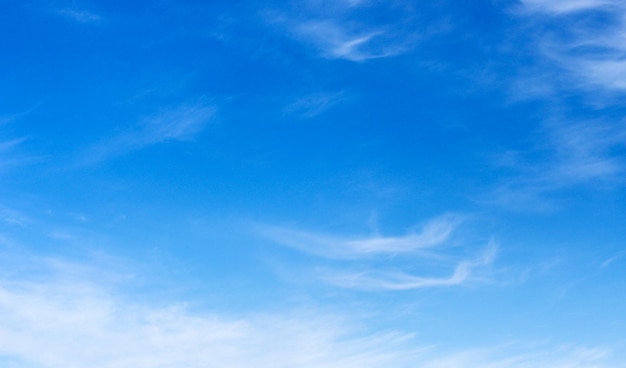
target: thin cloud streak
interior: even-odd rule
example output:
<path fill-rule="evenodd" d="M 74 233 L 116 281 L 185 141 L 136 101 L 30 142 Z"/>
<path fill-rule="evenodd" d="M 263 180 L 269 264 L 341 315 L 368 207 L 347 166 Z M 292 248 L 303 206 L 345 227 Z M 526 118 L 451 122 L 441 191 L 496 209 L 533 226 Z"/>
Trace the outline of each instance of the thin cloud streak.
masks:
<path fill-rule="evenodd" d="M 557 15 L 561 15 L 581 11 L 600 8 L 605 6 L 614 4 L 615 2 L 611 0 L 522 0 L 522 3 L 531 10 L 551 13 Z"/>
<path fill-rule="evenodd" d="M 297 25 L 294 29 L 296 35 L 303 40 L 312 44 L 320 52 L 323 57 L 331 59 L 343 59 L 356 62 L 360 62 L 372 59 L 382 58 L 396 55 L 400 53 L 402 49 L 398 46 L 378 43 L 374 44 L 375 40 L 385 35 L 385 32 L 381 30 L 373 30 L 362 32 L 349 31 L 338 24 L 328 21 L 317 21 L 313 22 L 307 22 Z"/>
<path fill-rule="evenodd" d="M 525 346 L 519 343 L 484 349 L 473 349 L 445 354 L 425 362 L 418 367 L 423 368 L 468 368 L 472 367 L 491 368 L 530 368 L 539 367 L 562 368 L 614 368 L 623 367 L 623 364 L 619 363 L 619 359 L 614 359 L 612 350 L 605 347 L 593 347 L 570 345 L 562 345 L 550 346 L 546 344 L 535 344 L 535 346 Z"/>
<path fill-rule="evenodd" d="M 415 276 L 404 273 L 395 272 L 391 273 L 374 273 L 366 272 L 358 273 L 330 272 L 322 277 L 329 283 L 343 288 L 369 290 L 389 290 L 393 291 L 418 289 L 430 287 L 458 285 L 466 281 L 470 274 L 470 271 L 467 263 L 461 262 L 455 269 L 452 275 L 446 278 L 432 278 Z"/>
<path fill-rule="evenodd" d="M 93 146 L 85 152 L 79 162 L 79 166 L 96 163 L 137 150 L 150 146 L 170 141 L 186 141 L 191 139 L 202 130 L 215 114 L 215 107 L 200 104 L 198 105 L 184 105 L 146 118 L 133 130 Z"/>
<path fill-rule="evenodd" d="M 494 240 L 490 241 L 482 255 L 473 260 L 469 259 L 462 259 L 452 251 L 443 247 L 450 239 L 455 230 L 464 221 L 461 215 L 448 214 L 430 220 L 417 232 L 398 237 L 387 237 L 376 235 L 365 238 L 352 238 L 320 234 L 287 228 L 264 226 L 257 228 L 258 233 L 277 243 L 326 260 L 328 266 L 315 266 L 318 279 L 335 286 L 345 288 L 375 291 L 390 290 L 408 290 L 429 287 L 441 287 L 459 285 L 475 279 L 472 274 L 477 268 L 489 266 L 495 258 L 497 246 Z M 390 269 L 382 269 L 376 265 L 376 261 L 391 256 L 418 260 L 429 258 L 429 266 L 444 270 L 449 270 L 451 261 L 456 264 L 449 277 L 428 277 L 415 275 L 402 271 L 403 265 Z M 358 271 L 346 271 L 354 268 L 358 260 Z"/>
<path fill-rule="evenodd" d="M 487 246 L 483 255 L 472 261 L 466 260 L 458 263 L 449 277 L 442 278 L 417 276 L 402 272 L 389 272 L 373 271 L 350 273 L 343 271 L 337 271 L 329 270 L 321 277 L 328 282 L 339 287 L 352 289 L 389 291 L 412 290 L 433 287 L 442 287 L 462 285 L 472 280 L 472 273 L 474 268 L 487 266 L 492 263 L 495 258 L 497 251 L 497 245 L 492 239 Z"/>
<path fill-rule="evenodd" d="M 280 244 L 321 257 L 335 259 L 346 259 L 368 257 L 383 254 L 396 254 L 411 253 L 439 245 L 446 241 L 462 221 L 462 217 L 455 215 L 445 215 L 431 220 L 423 227 L 419 233 L 411 233 L 403 236 L 395 237 L 390 236 L 386 237 L 377 235 L 364 238 L 349 238 L 315 233 L 302 230 L 271 226 L 258 226 L 259 233 Z"/>
<path fill-rule="evenodd" d="M 315 51 L 317 57 L 334 60 L 343 60 L 361 63 L 371 60 L 397 56 L 407 52 L 413 47 L 417 38 L 416 33 L 412 31 L 408 32 L 402 29 L 402 25 L 408 19 L 397 19 L 392 22 L 381 23 L 364 21 L 361 17 L 356 17 L 356 9 L 366 6 L 373 7 L 380 7 L 379 11 L 386 12 L 385 4 L 350 0 L 352 1 L 316 2 L 307 3 L 307 7 L 310 12 L 307 16 L 302 16 L 300 7 L 297 15 L 283 12 L 270 13 L 267 20 L 270 24 L 279 25 L 287 34 L 291 38 L 309 47 Z M 404 17 L 410 17 L 410 11 L 406 11 Z"/>
<path fill-rule="evenodd" d="M 288 114 L 294 114 L 304 118 L 310 119 L 322 114 L 336 105 L 344 101 L 348 98 L 345 92 L 341 91 L 340 92 L 328 93 L 315 93 L 299 98 L 285 107 L 283 111 Z"/>
<path fill-rule="evenodd" d="M 58 11 L 58 14 L 62 16 L 77 22 L 80 23 L 95 23 L 103 21 L 103 18 L 99 15 L 87 10 L 80 10 L 67 8 Z"/>

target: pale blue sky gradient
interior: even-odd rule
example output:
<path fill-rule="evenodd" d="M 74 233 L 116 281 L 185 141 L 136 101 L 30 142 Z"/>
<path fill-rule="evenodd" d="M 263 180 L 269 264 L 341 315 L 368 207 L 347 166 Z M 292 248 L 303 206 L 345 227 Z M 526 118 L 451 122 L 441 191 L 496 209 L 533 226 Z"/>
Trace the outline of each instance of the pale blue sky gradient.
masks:
<path fill-rule="evenodd" d="M 11 368 L 135 367 L 472 368 L 615 368 L 626 367 L 626 120 L 626 43 L 626 4 L 616 0 L 382 1 L 378 0 L 226 1 L 30 1 L 0 3 L 0 326 L 0 366 Z"/>

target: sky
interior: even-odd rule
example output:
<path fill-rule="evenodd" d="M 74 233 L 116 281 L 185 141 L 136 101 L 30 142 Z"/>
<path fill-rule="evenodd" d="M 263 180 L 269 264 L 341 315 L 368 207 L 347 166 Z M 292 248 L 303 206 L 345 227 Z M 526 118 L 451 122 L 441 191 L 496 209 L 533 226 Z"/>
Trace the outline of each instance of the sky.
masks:
<path fill-rule="evenodd" d="M 9 368 L 72 368 L 76 367 L 197 368 L 411 368 L 626 368 L 626 122 L 626 3 L 620 0 L 481 0 L 471 1 L 339 0 L 197 1 L 0 0 L 0 365 Z"/>

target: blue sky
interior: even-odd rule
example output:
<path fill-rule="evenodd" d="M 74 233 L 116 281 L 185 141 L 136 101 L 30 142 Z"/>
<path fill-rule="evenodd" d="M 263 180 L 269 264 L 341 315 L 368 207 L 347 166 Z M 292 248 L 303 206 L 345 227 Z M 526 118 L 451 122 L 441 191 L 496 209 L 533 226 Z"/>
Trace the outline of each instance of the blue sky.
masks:
<path fill-rule="evenodd" d="M 1 2 L 0 21 L 0 248 L 0 364 L 8 368 L 137 367 L 190 367 L 419 368 L 625 367 L 626 253 L 626 105 L 626 4 L 617 0 L 562 0 L 398 1 L 394 0 L 210 1 L 41 1 Z"/>

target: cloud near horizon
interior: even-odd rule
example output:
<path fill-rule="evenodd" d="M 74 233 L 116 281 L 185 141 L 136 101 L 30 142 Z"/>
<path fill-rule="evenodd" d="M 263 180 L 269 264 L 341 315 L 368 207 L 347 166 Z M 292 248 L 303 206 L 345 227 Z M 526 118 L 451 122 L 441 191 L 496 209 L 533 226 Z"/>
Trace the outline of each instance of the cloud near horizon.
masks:
<path fill-rule="evenodd" d="M 46 277 L 0 277 L 0 361 L 11 367 L 50 368 L 79 368 L 90 366 L 109 368 L 137 367 L 238 368 L 250 367 L 269 368 L 328 368 L 340 366 L 346 368 L 402 368 L 414 366 L 429 368 L 476 368 L 521 368 L 541 366 L 560 368 L 576 368 L 580 367 L 615 368 L 619 366 L 611 362 L 612 352 L 609 348 L 542 344 L 531 347 L 517 344 L 478 349 L 451 350 L 444 346 L 437 347 L 418 340 L 414 335 L 396 331 L 364 331 L 356 319 L 309 308 L 271 312 L 258 311 L 241 315 L 219 311 L 192 312 L 184 303 L 167 303 L 156 306 L 122 296 L 111 283 L 104 281 L 90 265 L 78 265 L 57 260 L 53 271 L 45 264 L 39 264 Z"/>

